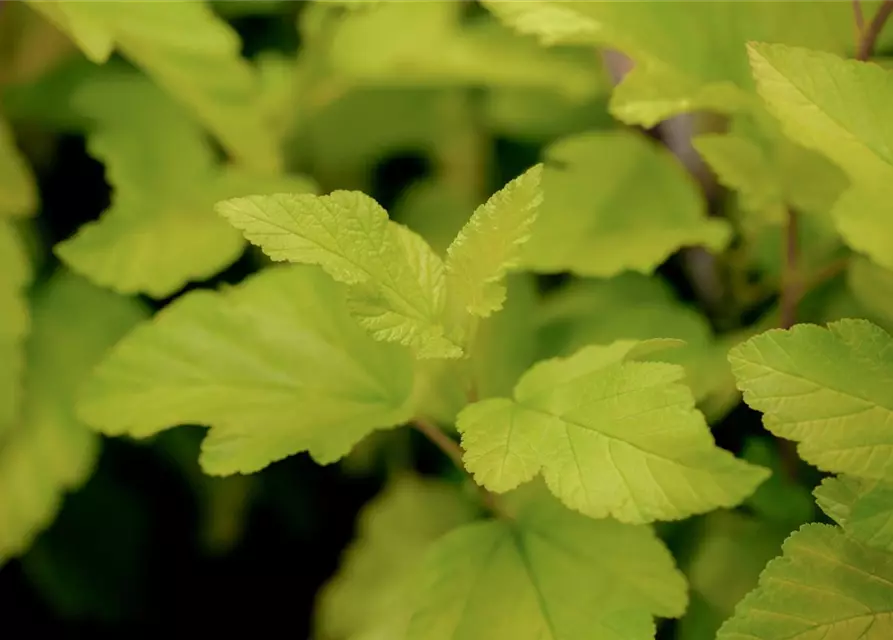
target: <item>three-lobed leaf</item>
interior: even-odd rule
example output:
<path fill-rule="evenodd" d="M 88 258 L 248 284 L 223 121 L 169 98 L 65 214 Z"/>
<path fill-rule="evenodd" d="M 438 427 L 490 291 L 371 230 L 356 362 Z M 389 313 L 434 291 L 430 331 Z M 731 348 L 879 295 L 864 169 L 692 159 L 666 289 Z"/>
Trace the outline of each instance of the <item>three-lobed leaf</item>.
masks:
<path fill-rule="evenodd" d="M 805 324 L 797 325 L 789 330 L 772 330 L 753 337 L 730 351 L 729 359 L 746 403 L 764 414 L 763 421 L 766 428 L 777 436 L 798 442 L 798 452 L 803 459 L 823 470 L 876 479 L 893 479 L 893 435 L 889 428 L 893 406 L 890 400 L 889 388 L 893 379 L 893 339 L 885 331 L 865 320 L 842 320 L 828 324 L 827 328 Z"/>
<path fill-rule="evenodd" d="M 469 314 L 486 316 L 502 306 L 505 296 L 503 281 L 508 270 L 517 264 L 519 246 L 525 241 L 540 202 L 539 180 L 540 166 L 536 166 L 492 196 L 472 217 L 449 248 L 446 266 L 420 235 L 389 219 L 387 212 L 372 198 L 360 192 L 338 190 L 324 196 L 281 194 L 230 199 L 217 204 L 217 211 L 274 260 L 320 265 L 334 279 L 350 286 L 350 311 L 375 339 L 407 345 L 421 358 L 456 358 L 462 356 L 470 333 Z"/>
<path fill-rule="evenodd" d="M 410 418 L 414 368 L 408 354 L 398 347 L 373 341 L 350 317 L 343 292 L 316 267 L 292 265 L 264 270 L 238 286 L 218 293 L 202 290 L 190 292 L 169 305 L 152 320 L 133 331 L 104 360 L 85 385 L 78 407 L 84 421 L 106 434 L 145 437 L 179 424 L 198 424 L 211 427 L 202 445 L 200 463 L 208 474 L 252 473 L 279 459 L 305 450 L 322 463 L 335 461 L 372 430 L 399 425 Z"/>
<path fill-rule="evenodd" d="M 350 310 L 377 339 L 396 342 L 412 347 L 421 357 L 458 357 L 463 351 L 446 333 L 443 317 L 446 303 L 446 283 L 443 263 L 422 238 L 407 228 L 390 221 L 386 211 L 372 198 L 359 192 L 336 191 L 326 196 L 283 194 L 232 199 L 218 204 L 217 211 L 274 260 L 320 265 L 334 280 L 350 285 Z"/>
<path fill-rule="evenodd" d="M 722 626 L 716 640 L 785 640 L 815 638 L 839 639 L 883 640 L 893 635 L 893 555 L 867 546 L 846 536 L 837 528 L 819 524 L 806 524 L 789 537 L 783 545 L 783 556 L 770 562 L 760 577 L 759 587 L 738 604 L 735 615 Z"/>
<path fill-rule="evenodd" d="M 635 358 L 668 347 L 666 340 L 618 341 L 609 345 L 585 347 L 570 357 L 543 361 L 527 371 L 516 385 L 512 399 L 496 398 L 469 405 L 459 414 L 457 425 L 465 451 L 464 462 L 479 483 L 493 491 L 506 492 L 542 473 L 550 490 L 567 505 L 593 518 L 612 516 L 624 522 L 638 523 L 678 519 L 713 509 L 737 505 L 767 477 L 765 469 L 747 464 L 716 446 L 702 414 L 695 409 L 691 391 L 681 382 L 686 374 L 681 366 L 659 362 L 635 362 Z"/>

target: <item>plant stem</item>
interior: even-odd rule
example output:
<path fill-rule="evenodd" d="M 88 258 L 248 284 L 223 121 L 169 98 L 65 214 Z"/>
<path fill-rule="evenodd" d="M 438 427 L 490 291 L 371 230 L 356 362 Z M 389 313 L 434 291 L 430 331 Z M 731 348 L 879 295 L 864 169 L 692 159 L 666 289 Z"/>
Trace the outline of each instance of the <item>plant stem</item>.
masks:
<path fill-rule="evenodd" d="M 798 213 L 788 208 L 787 217 L 787 225 L 785 230 L 784 263 L 781 292 L 780 307 L 780 328 L 787 329 L 794 325 L 796 321 L 797 306 L 801 295 L 801 285 L 799 281 L 798 264 L 798 246 L 797 242 L 798 230 Z"/>
<path fill-rule="evenodd" d="M 864 16 L 861 3 L 861 0 L 852 0 L 853 11 L 856 30 L 856 42 L 858 47 L 863 37 L 865 25 L 864 22 Z"/>
<path fill-rule="evenodd" d="M 860 29 L 861 35 L 857 49 L 856 60 L 866 61 L 870 58 L 873 52 L 877 41 L 885 24 L 893 11 L 893 0 L 885 0 L 879 8 L 871 21 L 866 28 Z M 854 11 L 857 4 L 859 8 L 856 12 L 856 17 L 857 25 L 861 14 L 861 6 L 858 0 L 854 0 Z"/>
<path fill-rule="evenodd" d="M 466 469 L 463 462 L 463 451 L 460 445 L 453 440 L 439 428 L 426 420 L 417 418 L 411 423 L 413 427 L 439 448 L 468 478 L 476 488 L 485 507 L 497 517 L 508 519 L 509 517 L 498 502 L 496 496 L 485 488 L 478 484 Z"/>

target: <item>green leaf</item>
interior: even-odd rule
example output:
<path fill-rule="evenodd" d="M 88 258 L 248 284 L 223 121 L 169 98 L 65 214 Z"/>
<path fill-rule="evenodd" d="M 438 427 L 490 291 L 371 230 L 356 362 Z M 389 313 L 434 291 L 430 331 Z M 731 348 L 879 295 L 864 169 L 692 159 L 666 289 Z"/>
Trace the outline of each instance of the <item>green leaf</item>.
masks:
<path fill-rule="evenodd" d="M 411 416 L 407 404 L 412 388 L 412 365 L 407 353 L 397 347 L 374 342 L 350 319 L 343 293 L 319 269 L 303 266 L 269 268 L 238 286 L 219 293 L 202 290 L 190 292 L 163 309 L 152 322 L 137 328 L 102 362 L 84 388 L 78 410 L 85 422 L 107 434 L 145 437 L 179 424 L 200 424 L 212 428 L 203 443 L 200 463 L 207 474 L 252 473 L 279 459 L 306 450 L 321 463 L 336 461 L 371 430 L 401 424 Z"/>
<path fill-rule="evenodd" d="M 628 270 L 650 273 L 681 246 L 704 245 L 715 251 L 723 249 L 730 237 L 730 229 L 725 221 L 707 218 L 705 203 L 693 179 L 669 151 L 633 131 L 588 132 L 559 141 L 545 151 L 545 167 L 543 179 L 544 201 L 525 251 L 524 265 L 533 270 L 550 273 L 568 271 L 587 276 L 609 277 Z"/>
<path fill-rule="evenodd" d="M 760 586 L 739 604 L 733 617 L 724 624 L 718 633 L 717 640 L 782 640 L 807 638 L 882 640 L 893 634 L 893 556 L 863 545 L 845 536 L 837 528 L 818 524 L 807 524 L 790 536 L 783 545 L 783 556 L 770 562 L 760 577 Z"/>
<path fill-rule="evenodd" d="M 838 230 L 851 247 L 866 254 L 886 268 L 893 268 L 893 246 L 887 232 L 886 204 L 893 196 L 893 153 L 889 152 L 893 141 L 883 116 L 893 95 L 893 75 L 877 65 L 855 61 L 846 61 L 834 55 L 810 50 L 776 45 L 751 44 L 749 53 L 758 88 L 770 111 L 780 120 L 785 133 L 798 143 L 825 155 L 843 169 L 852 185 L 836 203 L 833 213 Z"/>
<path fill-rule="evenodd" d="M 473 208 L 473 203 L 466 202 L 464 197 L 443 180 L 427 179 L 414 183 L 403 192 L 394 207 L 391 217 L 396 221 L 405 225 L 423 237 L 438 254 L 445 254 L 448 248 L 464 225 L 468 222 L 468 211 Z"/>
<path fill-rule="evenodd" d="M 729 134 L 706 134 L 694 138 L 693 143 L 697 150 L 716 174 L 720 182 L 725 186 L 741 192 L 741 205 L 745 210 L 760 213 L 773 222 L 781 222 L 785 217 L 783 193 L 775 172 L 764 150 L 757 144 L 743 135 Z"/>
<path fill-rule="evenodd" d="M 812 497 L 808 489 L 791 477 L 790 471 L 785 469 L 776 447 L 766 438 L 751 438 L 746 441 L 741 456 L 749 462 L 770 469 L 772 474 L 765 482 L 760 485 L 746 503 L 756 514 L 769 521 L 780 524 L 789 530 L 815 519 L 815 510 Z"/>
<path fill-rule="evenodd" d="M 729 351 L 729 359 L 746 403 L 753 408 L 764 413 L 763 423 L 774 435 L 799 442 L 798 452 L 803 459 L 823 470 L 878 479 L 893 479 L 893 436 L 888 427 L 893 408 L 889 399 L 889 386 L 893 380 L 891 361 L 893 341 L 885 331 L 865 320 L 842 320 L 828 324 L 827 328 L 804 324 L 788 330 L 770 330 L 755 337 Z"/>
<path fill-rule="evenodd" d="M 467 312 L 484 318 L 503 307 L 507 290 L 503 282 L 507 272 L 519 265 L 521 246 L 530 238 L 530 229 L 536 218 L 543 199 L 541 189 L 542 165 L 536 165 L 510 182 L 478 208 L 448 248 L 446 261 L 447 283 L 450 293 Z"/>
<path fill-rule="evenodd" d="M 546 346 L 542 356 L 568 355 L 589 344 L 605 345 L 620 339 L 645 340 L 655 338 L 674 338 L 686 342 L 681 347 L 657 354 L 659 360 L 683 365 L 686 369 L 687 379 L 697 401 L 703 399 L 721 377 L 718 373 L 730 374 L 725 352 L 716 341 L 707 319 L 695 310 L 678 300 L 672 290 L 663 280 L 634 273 L 625 273 L 610 279 L 602 280 L 588 279 L 571 282 L 545 299 L 538 312 L 541 340 Z"/>
<path fill-rule="evenodd" d="M 654 637 L 654 626 L 649 614 L 673 617 L 681 615 L 687 604 L 685 581 L 674 566 L 671 555 L 648 527 L 623 524 L 611 519 L 593 520 L 566 510 L 543 491 L 532 495 L 525 491 L 513 501 L 516 519 L 480 522 L 461 527 L 438 540 L 420 567 L 417 606 L 406 640 L 491 640 L 502 637 L 517 640 L 539 640 L 545 638 L 619 640 L 649 640 Z"/>
<path fill-rule="evenodd" d="M 506 283 L 508 293 L 505 305 L 501 311 L 481 321 L 477 329 L 471 361 L 476 397 L 480 399 L 509 395 L 523 373 L 538 360 L 535 316 L 540 302 L 535 278 L 530 274 L 515 273 L 508 276 Z M 464 396 L 460 410 L 467 402 Z M 454 415 L 450 423 L 456 422 Z"/>
<path fill-rule="evenodd" d="M 315 625 L 318 636 L 332 639 L 371 640 L 398 640 L 405 637 L 411 615 L 417 566 L 434 542 L 449 531 L 476 518 L 475 510 L 455 487 L 444 482 L 424 479 L 409 474 L 397 477 L 372 501 L 360 513 L 356 538 L 344 555 L 338 573 L 322 590 L 317 600 Z"/>
<path fill-rule="evenodd" d="M 207 279 L 236 260 L 246 244 L 239 233 L 213 212 L 213 206 L 220 198 L 267 192 L 312 192 L 314 185 L 302 177 L 256 176 L 240 169 L 218 167 L 209 141 L 183 110 L 147 80 L 131 73 L 109 73 L 86 85 L 74 98 L 75 106 L 95 122 L 87 143 L 91 154 L 106 163 L 106 177 L 114 188 L 113 203 L 98 221 L 82 226 L 75 236 L 56 246 L 56 254 L 71 268 L 99 284 L 123 293 L 146 293 L 159 299 L 170 296 L 190 281 Z"/>
<path fill-rule="evenodd" d="M 594 518 L 612 516 L 624 522 L 637 523 L 678 519 L 723 506 L 734 506 L 748 496 L 767 475 L 765 470 L 736 459 L 728 452 L 716 447 L 703 416 L 695 408 L 690 390 L 680 382 L 686 374 L 681 366 L 658 362 L 634 362 L 634 358 L 666 348 L 668 340 L 618 341 L 606 346 L 589 346 L 568 357 L 544 361 L 529 369 L 515 387 L 513 399 L 498 398 L 472 404 L 459 414 L 457 427 L 462 435 L 465 465 L 479 483 L 493 491 L 506 492 L 542 473 L 550 490 L 568 506 Z"/>
<path fill-rule="evenodd" d="M 56 276 L 37 292 L 32 308 L 33 327 L 29 342 L 25 401 L 21 417 L 11 430 L 0 436 L 0 545 L 0 563 L 24 551 L 34 537 L 49 524 L 57 511 L 64 493 L 78 487 L 90 474 L 98 452 L 98 438 L 74 417 L 75 394 L 86 376 L 105 352 L 112 345 L 145 315 L 144 309 L 134 301 L 94 287 L 85 281 L 66 272 Z"/>
<path fill-rule="evenodd" d="M 849 476 L 841 476 L 834 478 L 827 478 L 815 490 L 816 499 L 820 507 L 843 528 L 846 533 L 853 538 L 868 545 L 893 553 L 893 484 L 888 482 L 865 479 Z"/>
<path fill-rule="evenodd" d="M 23 387 L 23 375 L 25 363 L 24 342 L 30 325 L 28 307 L 25 298 L 25 289 L 31 278 L 31 267 L 28 257 L 15 229 L 10 222 L 0 220 L 0 439 L 15 423 L 19 416 Z"/>
<path fill-rule="evenodd" d="M 235 157 L 249 169 L 262 172 L 274 172 L 280 170 L 281 160 L 275 135 L 261 117 L 258 81 L 250 66 L 240 55 L 241 44 L 235 31 L 214 13 L 205 2 L 141 2 L 129 4 L 126 11 L 106 2 L 32 1 L 31 6 L 48 16 L 79 45 L 94 62 L 101 63 L 108 58 L 114 45 L 127 57 L 143 68 L 161 86 L 193 111 Z"/>
<path fill-rule="evenodd" d="M 893 321 L 893 272 L 880 266 L 861 256 L 853 256 L 848 265 L 847 274 L 847 284 L 854 297 L 864 308 L 868 315 L 876 317 L 880 320 L 887 322 Z"/>
<path fill-rule="evenodd" d="M 758 584 L 758 577 L 765 564 L 779 554 L 788 530 L 777 527 L 747 515 L 732 511 L 718 511 L 707 515 L 700 527 L 693 554 L 685 569 L 692 590 L 692 605 L 678 624 L 680 640 L 703 640 L 714 637 L 722 622 L 731 616 L 737 603 Z"/>
<path fill-rule="evenodd" d="M 520 38 L 485 16 L 463 21 L 462 4 L 451 2 L 406 3 L 400 2 L 383 2 L 369 10 L 343 15 L 333 27 L 327 58 L 334 74 L 353 84 L 391 86 L 478 86 L 540 88 L 571 97 L 589 96 L 600 87 L 598 67 L 591 58 L 570 52 L 547 51 L 525 38 Z"/>
<path fill-rule="evenodd" d="M 323 83 L 318 87 L 306 80 L 299 88 L 307 107 L 299 131 L 301 146 L 296 151 L 307 156 L 306 161 L 316 168 L 314 175 L 333 176 L 336 184 L 343 185 L 346 179 L 359 174 L 366 182 L 348 183 L 353 188 L 366 187 L 375 162 L 391 154 L 414 152 L 432 154 L 440 134 L 440 127 L 442 119 L 440 101 L 444 93 L 439 89 L 365 87 L 349 90 L 337 82 Z"/>
<path fill-rule="evenodd" d="M 613 114 L 625 122 L 650 127 L 677 113 L 700 110 L 738 111 L 755 107 L 744 46 L 748 40 L 766 40 L 827 49 L 843 53 L 852 46 L 852 10 L 843 3 L 662 2 L 658 3 L 624 2 L 514 2 L 487 0 L 483 3 L 504 22 L 521 32 L 538 36 L 544 44 L 590 44 L 619 50 L 632 58 L 636 65 L 614 92 L 611 107 Z"/>
<path fill-rule="evenodd" d="M 610 88 L 606 70 L 600 84 L 600 90 L 593 98 L 585 100 L 572 99 L 565 96 L 538 89 L 508 88 L 495 88 L 488 91 L 484 107 L 488 128 L 497 136 L 538 144 L 544 144 L 577 132 L 602 128 L 612 128 L 616 126 L 616 122 L 607 111 L 607 93 Z"/>
<path fill-rule="evenodd" d="M 319 265 L 337 281 L 351 285 L 350 311 L 377 340 L 396 342 L 413 348 L 420 358 L 462 356 L 462 349 L 446 332 L 442 318 L 446 302 L 446 281 L 443 263 L 422 238 L 405 227 L 389 221 L 387 213 L 374 199 L 359 192 L 337 191 L 325 196 L 299 195 L 279 195 L 238 198 L 218 203 L 216 209 L 251 242 L 261 247 L 271 259 Z"/>
<path fill-rule="evenodd" d="M 33 177 L 21 153 L 16 148 L 11 129 L 6 121 L 0 116 L 0 218 L 7 216 L 24 216 L 32 214 L 37 205 L 37 188 Z"/>

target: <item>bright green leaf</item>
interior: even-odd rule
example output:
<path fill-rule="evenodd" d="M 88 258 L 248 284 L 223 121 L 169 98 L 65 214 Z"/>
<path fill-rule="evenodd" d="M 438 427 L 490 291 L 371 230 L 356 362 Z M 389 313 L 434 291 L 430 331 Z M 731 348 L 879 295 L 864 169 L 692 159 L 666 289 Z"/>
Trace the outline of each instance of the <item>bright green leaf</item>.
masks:
<path fill-rule="evenodd" d="M 545 169 L 543 179 L 544 201 L 525 251 L 524 266 L 540 272 L 570 271 L 585 276 L 608 277 L 630 270 L 650 273 L 681 246 L 704 245 L 713 250 L 721 250 L 729 240 L 730 230 L 726 221 L 707 218 L 705 203 L 693 179 L 669 151 L 631 131 L 586 133 L 559 141 L 545 151 Z"/>
<path fill-rule="evenodd" d="M 833 519 L 844 528 L 845 532 L 856 540 L 893 553 L 893 483 L 847 476 L 826 479 L 815 490 L 816 499 L 820 507 Z"/>
<path fill-rule="evenodd" d="M 214 13 L 205 2 L 130 2 L 125 10 L 113 3 L 99 1 L 74 3 L 42 0 L 30 4 L 49 17 L 79 45 L 94 62 L 103 63 L 112 51 L 112 42 L 127 57 L 146 70 L 149 75 L 177 99 L 191 108 L 239 162 L 256 171 L 273 172 L 280 170 L 281 161 L 275 135 L 261 117 L 259 85 L 251 67 L 240 55 L 241 44 L 235 31 Z"/>
<path fill-rule="evenodd" d="M 326 196 L 296 195 L 284 194 L 232 199 L 217 204 L 217 211 L 274 260 L 318 264 L 337 281 L 351 285 L 350 305 L 352 313 L 377 340 L 396 342 L 412 347 L 420 357 L 459 357 L 463 351 L 446 333 L 442 318 L 446 300 L 444 264 L 422 238 L 403 226 L 390 221 L 386 211 L 371 198 L 359 192 L 336 191 Z"/>
<path fill-rule="evenodd" d="M 16 147 L 9 125 L 0 116 L 0 218 L 7 216 L 23 216 L 32 214 L 37 204 L 37 190 L 34 180 L 24 159 Z"/>
<path fill-rule="evenodd" d="M 91 154 L 106 163 L 106 176 L 114 189 L 112 205 L 98 221 L 83 226 L 75 236 L 57 245 L 56 253 L 74 270 L 104 286 L 125 293 L 143 292 L 160 299 L 169 296 L 191 281 L 208 278 L 235 261 L 244 248 L 244 238 L 214 212 L 213 205 L 221 198 L 259 193 L 312 191 L 314 186 L 304 178 L 255 176 L 237 168 L 222 169 L 215 164 L 213 151 L 201 130 L 192 122 L 185 112 L 145 79 L 134 74 L 111 73 L 87 85 L 75 97 L 75 105 L 95 121 L 88 144 Z"/>
<path fill-rule="evenodd" d="M 339 572 L 323 589 L 318 598 L 316 613 L 316 626 L 319 636 L 333 640 L 398 640 L 404 638 L 411 615 L 415 584 L 413 580 L 417 566 L 433 543 L 444 534 L 459 526 L 475 519 L 476 511 L 455 487 L 443 482 L 402 474 L 360 512 L 357 536 L 344 555 Z"/>
<path fill-rule="evenodd" d="M 145 437 L 180 424 L 198 424 L 212 427 L 203 443 L 201 462 L 205 472 L 216 475 L 254 472 L 274 461 L 307 449 L 321 463 L 336 461 L 370 431 L 403 423 L 410 417 L 407 404 L 412 388 L 412 366 L 407 353 L 397 347 L 374 342 L 350 319 L 342 290 L 316 268 L 301 266 L 269 268 L 237 287 L 218 293 L 201 290 L 189 292 L 164 309 L 155 319 L 132 332 L 98 368 L 86 386 L 78 408 L 85 422 L 107 434 Z"/>
<path fill-rule="evenodd" d="M 25 363 L 24 343 L 29 327 L 29 314 L 25 296 L 25 289 L 31 279 L 31 266 L 23 246 L 13 226 L 8 222 L 0 220 L 0 439 L 16 422 L 19 416 L 23 387 L 23 375 Z"/>
<path fill-rule="evenodd" d="M 518 265 L 522 245 L 530 238 L 530 229 L 536 218 L 543 199 L 541 189 L 542 165 L 537 165 L 509 183 L 478 208 L 447 250 L 446 268 L 449 291 L 459 305 L 473 315 L 486 317 L 503 307 L 507 290 L 503 282 L 507 272 Z"/>
<path fill-rule="evenodd" d="M 717 640 L 788 640 L 813 638 L 838 639 L 885 640 L 893 635 L 893 555 L 863 545 L 845 536 L 835 527 L 809 523 L 789 537 L 783 545 L 783 556 L 770 562 L 760 577 L 759 586 L 738 605 L 734 617 L 727 621 L 719 631 Z"/>
<path fill-rule="evenodd" d="M 493 640 L 500 637 L 524 640 L 559 638 L 570 640 L 651 640 L 655 631 L 649 615 L 676 617 L 684 611 L 687 601 L 684 578 L 674 567 L 671 555 L 648 527 L 623 524 L 611 519 L 593 520 L 567 510 L 542 491 L 532 495 L 526 491 L 511 501 L 516 510 L 516 518 L 465 525 L 440 539 L 429 552 L 419 571 L 418 600 L 406 640 Z"/>
<path fill-rule="evenodd" d="M 789 330 L 772 330 L 758 335 L 731 350 L 729 359 L 746 403 L 764 414 L 763 423 L 774 435 L 799 442 L 798 451 L 803 459 L 823 470 L 878 479 L 893 479 L 893 434 L 888 427 L 893 407 L 890 401 L 889 387 L 893 379 L 893 340 L 885 331 L 865 320 L 843 320 L 829 324 L 827 328 L 806 324 L 798 325 Z"/>
<path fill-rule="evenodd" d="M 462 435 L 465 465 L 479 483 L 496 492 L 506 492 L 542 473 L 551 491 L 570 507 L 592 517 L 612 516 L 624 522 L 638 523 L 678 519 L 722 506 L 731 507 L 743 501 L 766 476 L 766 471 L 739 460 L 715 445 L 703 416 L 695 408 L 690 390 L 680 382 L 686 374 L 681 366 L 658 362 L 634 362 L 635 358 L 667 347 L 667 340 L 619 341 L 606 346 L 585 347 L 570 357 L 544 361 L 531 368 L 516 385 L 513 399 L 492 399 L 470 405 L 459 415 L 457 427 Z"/>
<path fill-rule="evenodd" d="M 0 563 L 24 550 L 36 534 L 46 527 L 55 515 L 64 493 L 78 487 L 90 473 L 98 452 L 98 438 L 74 417 L 75 394 L 86 376 L 106 351 L 146 314 L 134 301 L 94 287 L 80 278 L 64 273 L 57 276 L 37 292 L 33 306 L 33 327 L 29 342 L 25 403 L 21 418 L 12 429 L 0 436 L 0 532 Z"/>
<path fill-rule="evenodd" d="M 852 185 L 836 203 L 833 213 L 838 229 L 849 245 L 887 268 L 893 268 L 893 246 L 887 232 L 887 204 L 893 197 L 893 135 L 889 131 L 884 115 L 893 96 L 893 74 L 874 64 L 845 60 L 827 53 L 777 45 L 753 44 L 749 47 L 751 63 L 760 93 L 772 113 L 779 119 L 786 134 L 799 144 L 824 154 L 846 172 Z"/>

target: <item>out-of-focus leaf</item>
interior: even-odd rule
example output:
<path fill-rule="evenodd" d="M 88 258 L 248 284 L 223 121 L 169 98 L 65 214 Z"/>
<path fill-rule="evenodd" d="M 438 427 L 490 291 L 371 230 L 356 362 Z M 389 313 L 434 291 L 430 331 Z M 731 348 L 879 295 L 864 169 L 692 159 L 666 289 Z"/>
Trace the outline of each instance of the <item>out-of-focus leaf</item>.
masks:
<path fill-rule="evenodd" d="M 435 541 L 454 528 L 476 519 L 476 510 L 455 487 L 443 482 L 403 475 L 394 479 L 360 514 L 357 536 L 342 558 L 340 570 L 323 589 L 318 597 L 315 624 L 319 637 L 328 640 L 399 640 L 404 638 L 412 611 L 415 585 L 413 580 L 418 564 Z"/>
<path fill-rule="evenodd" d="M 688 610 L 679 623 L 679 640 L 703 640 L 714 637 L 722 622 L 731 616 L 737 603 L 750 591 L 757 586 L 759 575 L 766 563 L 778 555 L 788 530 L 736 512 L 720 511 L 707 515 L 699 527 L 697 547 L 685 570 L 691 586 L 693 602 L 698 599 L 698 604 Z"/>
<path fill-rule="evenodd" d="M 741 457 L 752 463 L 770 469 L 772 475 L 758 487 L 755 493 L 747 499 L 747 503 L 754 511 L 767 520 L 774 522 L 791 530 L 815 518 L 815 506 L 811 495 L 807 488 L 798 483 L 787 474 L 791 473 L 784 468 L 776 449 L 765 439 L 750 438 L 745 444 Z"/>
<path fill-rule="evenodd" d="M 692 178 L 672 154 L 639 134 L 625 131 L 583 133 L 558 142 L 545 151 L 544 203 L 525 251 L 525 266 L 536 271 L 551 273 L 565 271 L 587 276 L 608 277 L 630 270 L 650 273 L 681 246 L 704 245 L 713 250 L 721 250 L 729 240 L 730 230 L 725 221 L 707 218 L 704 200 Z"/>
<path fill-rule="evenodd" d="M 222 198 L 267 193 L 305 193 L 316 187 L 303 177 L 254 175 L 242 169 L 218 167 L 207 138 L 181 108 L 140 75 L 116 73 L 97 78 L 76 95 L 76 105 L 94 121 L 88 144 L 91 153 L 105 162 L 107 179 L 114 186 L 113 203 L 98 221 L 84 225 L 74 236 L 56 246 L 56 253 L 68 266 L 99 284 L 124 293 L 143 292 L 157 298 L 168 297 L 190 281 L 208 278 L 233 262 L 244 250 L 244 238 L 213 211 L 213 205 Z"/>
<path fill-rule="evenodd" d="M 191 108 L 239 162 L 255 172 L 275 172 L 281 170 L 281 160 L 276 138 L 262 117 L 264 111 L 259 108 L 259 83 L 249 64 L 240 55 L 240 42 L 236 32 L 216 16 L 206 2 L 137 2 L 128 4 L 124 11 L 121 5 L 101 1 L 71 2 L 56 0 L 31 1 L 31 6 L 45 15 L 72 38 L 93 62 L 104 63 L 116 48 L 147 71 L 149 75 L 177 99 Z"/>
<path fill-rule="evenodd" d="M 29 340 L 24 407 L 18 422 L 0 437 L 0 542 L 0 563 L 24 551 L 36 535 L 52 521 L 65 493 L 79 486 L 90 475 L 98 450 L 98 437 L 74 417 L 74 398 L 86 376 L 110 347 L 145 315 L 143 308 L 134 301 L 97 288 L 70 273 L 60 273 L 37 292 L 32 309 L 33 327 Z"/>
<path fill-rule="evenodd" d="M 657 278 L 634 273 L 626 273 L 607 280 L 584 280 L 571 283 L 545 299 L 538 313 L 543 350 L 540 357 L 566 356 L 588 344 L 605 345 L 620 339 L 645 340 L 655 338 L 674 338 L 686 342 L 683 346 L 660 353 L 657 357 L 660 361 L 680 364 L 685 367 L 689 383 L 698 401 L 708 394 L 717 380 L 718 372 L 729 369 L 723 349 L 715 340 L 707 319 L 678 300 L 665 282 Z"/>
<path fill-rule="evenodd" d="M 5 216 L 26 216 L 32 214 L 37 204 L 37 188 L 33 177 L 22 155 L 17 148 L 10 128 L 7 122 L 0 115 L 0 220 Z"/>
<path fill-rule="evenodd" d="M 637 64 L 613 93 L 611 108 L 613 113 L 623 121 L 648 127 L 678 113 L 697 110 L 716 110 L 725 112 L 757 108 L 752 80 L 748 72 L 745 43 L 752 40 L 783 42 L 844 53 L 853 48 L 852 10 L 844 3 L 768 2 L 662 2 L 656 3 L 628 2 L 524 1 L 486 0 L 483 4 L 504 22 L 521 32 L 538 36 L 546 44 L 588 44 L 617 49 L 631 57 Z"/>

